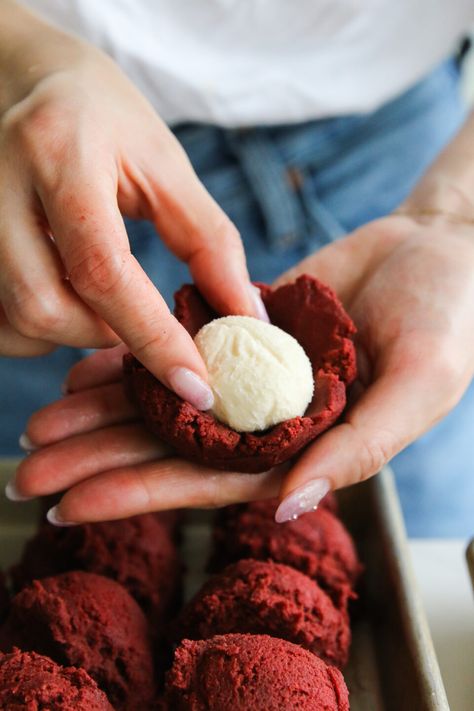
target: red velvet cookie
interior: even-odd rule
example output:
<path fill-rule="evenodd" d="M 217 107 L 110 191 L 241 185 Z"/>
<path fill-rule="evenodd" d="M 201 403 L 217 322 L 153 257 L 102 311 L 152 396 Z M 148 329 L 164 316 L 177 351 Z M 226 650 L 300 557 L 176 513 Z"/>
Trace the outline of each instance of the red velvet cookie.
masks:
<path fill-rule="evenodd" d="M 96 683 L 84 670 L 71 667 L 62 667 L 47 657 L 31 652 L 25 652 L 15 649 L 11 654 L 0 654 L 0 709 L 12 711 L 38 711 L 47 709 L 53 711 L 114 711 L 106 696 L 98 687 Z"/>
<path fill-rule="evenodd" d="M 259 285 L 271 322 L 293 336 L 303 347 L 312 364 L 315 389 L 313 400 L 304 416 L 287 420 L 263 432 L 255 433 L 240 433 L 218 421 L 209 413 L 201 412 L 161 384 L 155 377 L 130 354 L 124 357 L 124 377 L 127 390 L 138 405 L 147 427 L 163 441 L 175 448 L 182 457 L 220 469 L 248 472 L 262 472 L 289 459 L 337 420 L 346 403 L 346 388 L 356 377 L 356 361 L 353 340 L 355 327 L 332 290 L 312 277 L 302 275 L 294 283 L 282 286 L 274 290 L 265 285 Z M 203 325 L 217 317 L 194 286 L 186 285 L 176 293 L 175 315 L 193 337 Z"/>
<path fill-rule="evenodd" d="M 228 709 L 243 711 L 262 709 L 266 711 L 280 711 L 284 709 L 297 709 L 301 711 L 349 711 L 348 691 L 341 672 L 301 647 L 287 641 L 264 635 L 229 634 L 216 636 L 208 640 L 198 641 L 185 640 L 176 650 L 174 664 L 167 676 L 167 681 L 164 708 L 170 711 L 221 711 Z"/>
<path fill-rule="evenodd" d="M 170 611 L 175 611 L 180 595 L 181 572 L 182 568 L 179 555 L 168 528 L 157 514 L 150 513 L 121 520 L 61 528 L 44 523 L 34 537 L 27 542 L 20 563 L 12 568 L 11 573 L 15 589 L 19 590 L 31 581 L 74 570 L 82 570 L 110 577 L 122 584 L 139 603 L 153 624 L 157 624 Z"/>
<path fill-rule="evenodd" d="M 271 560 L 291 566 L 316 580 L 340 609 L 345 609 L 349 597 L 353 596 L 352 589 L 361 570 L 353 540 L 341 521 L 324 507 L 305 514 L 294 521 L 278 524 L 274 520 L 274 507 L 267 501 L 257 501 L 249 504 L 230 507 L 225 515 L 218 515 L 214 531 L 214 551 L 210 566 L 211 570 L 218 570 L 231 562 L 244 558 Z"/>
<path fill-rule="evenodd" d="M 142 611 L 136 602 L 123 587 L 111 579 L 90 573 L 75 571 L 33 582 L 13 598 L 9 615 L 0 630 L 0 651 L 8 652 L 17 647 L 25 651 L 35 651 L 49 657 L 61 665 L 82 667 L 106 694 L 117 711 L 133 711 L 150 708 L 155 692 L 151 647 L 148 637 L 148 626 Z"/>
<path fill-rule="evenodd" d="M 266 634 L 298 644 L 316 654 L 329 664 L 342 667 L 347 661 L 351 636 L 347 615 L 336 608 L 331 600 L 315 581 L 291 567 L 273 562 L 244 559 L 225 568 L 222 572 L 210 578 L 183 610 L 176 624 L 176 639 L 206 639 L 218 634 L 238 633 Z"/>

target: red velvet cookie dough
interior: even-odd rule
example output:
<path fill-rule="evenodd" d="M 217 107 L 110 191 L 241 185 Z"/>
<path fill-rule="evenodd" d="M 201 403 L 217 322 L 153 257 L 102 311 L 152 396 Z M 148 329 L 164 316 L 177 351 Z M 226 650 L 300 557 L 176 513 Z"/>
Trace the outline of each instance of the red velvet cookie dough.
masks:
<path fill-rule="evenodd" d="M 314 579 L 330 596 L 339 608 L 345 608 L 348 598 L 352 596 L 352 589 L 361 570 L 353 540 L 341 521 L 325 508 L 318 508 L 315 512 L 306 513 L 296 520 L 277 525 L 274 519 L 274 508 L 265 500 L 231 508 L 218 517 L 214 531 L 214 551 L 210 568 L 216 570 L 241 558 L 268 559 L 294 567 Z"/>
<path fill-rule="evenodd" d="M 330 664 L 340 667 L 344 666 L 347 661 L 351 636 L 347 615 L 336 608 L 328 596 L 315 581 L 291 567 L 273 562 L 247 559 L 228 566 L 221 573 L 210 578 L 182 612 L 176 626 L 176 639 L 206 639 L 218 634 L 239 633 L 266 634 L 298 644 L 316 654 Z"/>
<path fill-rule="evenodd" d="M 25 652 L 15 649 L 11 654 L 0 654 L 0 709 L 15 711 L 25 710 L 32 711 L 50 710 L 55 711 L 114 711 L 107 698 L 85 671 L 71 667 L 62 667 L 47 657 L 31 652 Z"/>
<path fill-rule="evenodd" d="M 261 433 L 240 433 L 219 422 L 210 414 L 198 410 L 165 387 L 131 355 L 124 357 L 124 377 L 127 390 L 138 404 L 147 427 L 161 439 L 176 449 L 181 456 L 220 469 L 228 469 L 245 472 L 261 472 L 289 459 L 337 420 L 346 403 L 346 387 L 354 380 L 356 373 L 355 351 L 352 339 L 356 329 L 332 290 L 312 277 L 302 275 L 294 283 L 274 289 L 261 284 L 262 296 L 272 323 L 295 337 L 303 347 L 312 364 L 315 387 L 315 394 L 306 414 L 283 422 Z M 177 291 L 175 315 L 193 337 L 201 327 L 217 316 L 204 301 L 195 287 L 187 285 Z"/>
<path fill-rule="evenodd" d="M 280 711 L 284 709 L 297 709 L 301 711 L 348 711 L 349 707 L 347 687 L 340 672 L 306 650 L 287 641 L 263 635 L 228 634 L 201 641 L 184 640 L 176 651 L 174 664 L 167 676 L 165 707 L 170 711 L 222 711 L 227 708 L 236 711 L 246 711 L 260 709 L 267 711 Z"/>
<path fill-rule="evenodd" d="M 116 710 L 132 711 L 149 709 L 154 695 L 153 666 L 146 619 L 137 603 L 121 585 L 108 578 L 90 573 L 76 571 L 34 582 L 13 598 L 9 615 L 0 630 L 0 650 L 9 653 L 14 647 L 46 655 L 59 664 L 82 667 L 106 694 Z"/>
<path fill-rule="evenodd" d="M 181 563 L 168 526 L 156 514 L 146 514 L 122 520 L 88 524 L 67 528 L 60 528 L 44 523 L 34 537 L 26 544 L 20 563 L 11 570 L 15 588 L 19 590 L 34 579 L 38 579 L 73 570 L 83 570 L 113 578 L 124 586 L 137 601 L 153 623 L 158 623 L 170 610 L 174 611 L 180 596 Z"/>

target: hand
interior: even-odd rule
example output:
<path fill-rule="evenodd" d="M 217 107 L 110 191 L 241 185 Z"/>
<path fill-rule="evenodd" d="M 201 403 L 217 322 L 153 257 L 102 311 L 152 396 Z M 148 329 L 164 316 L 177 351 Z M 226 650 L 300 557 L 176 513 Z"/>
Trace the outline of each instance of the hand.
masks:
<path fill-rule="evenodd" d="M 0 354 L 27 356 L 48 352 L 58 344 L 80 347 L 106 347 L 123 341 L 161 381 L 200 408 L 207 409 L 212 399 L 205 366 L 190 336 L 173 317 L 159 293 L 131 254 L 121 214 L 153 220 L 167 246 L 182 260 L 186 261 L 199 288 L 218 312 L 262 315 L 263 305 L 249 281 L 243 250 L 237 230 L 201 185 L 178 142 L 142 96 L 107 56 L 89 45 L 53 29 L 7 1 L 5 38 L 0 35 L 0 44 L 10 42 L 9 52 L 0 50 L 0 74 L 7 74 L 0 100 Z"/>
<path fill-rule="evenodd" d="M 257 476 L 220 472 L 179 460 L 167 451 L 136 422 L 137 413 L 126 400 L 118 384 L 101 385 L 118 376 L 117 358 L 112 351 L 95 354 L 74 367 L 67 382 L 74 393 L 34 414 L 26 431 L 33 444 L 41 448 L 22 461 L 17 474 L 15 492 L 26 497 L 68 489 L 56 513 L 61 520 L 77 522 L 117 518 L 151 510 L 180 506 L 217 506 L 281 494 L 279 521 L 313 507 L 327 488 L 338 488 L 368 478 L 400 450 L 436 423 L 457 403 L 472 378 L 474 366 L 474 245 L 471 226 L 448 224 L 438 220 L 424 226 L 407 217 L 392 216 L 370 224 L 312 256 L 285 275 L 279 282 L 292 280 L 300 273 L 310 273 L 334 287 L 358 326 L 359 381 L 356 385 L 358 399 L 347 409 L 344 421 L 321 436 L 295 461 L 286 476 L 284 468 Z"/>
<path fill-rule="evenodd" d="M 73 505 L 63 511 L 64 499 L 57 520 L 92 521 L 117 519 L 148 511 L 186 506 L 193 507 L 218 507 L 228 503 L 276 496 L 280 483 L 280 469 L 258 475 L 218 471 L 180 459 L 146 430 L 140 420 L 138 411 L 125 395 L 121 380 L 123 355 L 127 347 L 120 345 L 116 348 L 94 352 L 72 368 L 66 381 L 68 395 L 34 414 L 29 421 L 26 434 L 20 440 L 26 450 L 31 449 L 30 455 L 21 462 L 14 479 L 6 488 L 7 497 L 17 501 L 70 489 L 66 496 Z"/>

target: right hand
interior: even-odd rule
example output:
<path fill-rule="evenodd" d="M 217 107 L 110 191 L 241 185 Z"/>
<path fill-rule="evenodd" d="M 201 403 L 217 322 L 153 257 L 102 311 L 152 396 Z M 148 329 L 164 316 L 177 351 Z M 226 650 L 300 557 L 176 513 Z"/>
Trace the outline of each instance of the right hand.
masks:
<path fill-rule="evenodd" d="M 213 397 L 206 383 L 207 371 L 190 336 L 170 313 L 162 297 L 132 255 L 121 214 L 152 220 L 170 251 L 189 264 L 193 278 L 206 299 L 220 313 L 261 315 L 263 305 L 250 283 L 238 231 L 200 183 L 180 145 L 150 105 L 108 57 L 94 47 L 56 30 L 7 2 L 7 14 L 16 12 L 23 28 L 11 39 L 8 23 L 0 40 L 10 42 L 9 52 L 0 49 L 0 72 L 9 78 L 0 101 L 0 354 L 18 356 L 45 354 L 59 344 L 80 347 L 110 347 L 121 340 L 158 379 L 198 407 L 208 408 Z"/>

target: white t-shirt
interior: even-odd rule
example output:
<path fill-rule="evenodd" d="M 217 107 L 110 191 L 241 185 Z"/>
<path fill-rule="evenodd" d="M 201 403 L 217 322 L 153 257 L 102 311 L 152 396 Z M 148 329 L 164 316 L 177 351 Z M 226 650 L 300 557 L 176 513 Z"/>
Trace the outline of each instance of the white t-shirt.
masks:
<path fill-rule="evenodd" d="M 414 83 L 451 52 L 474 19 L 474 0 L 22 0 L 25 4 L 38 11 L 48 20 L 91 41 L 108 52 L 149 99 L 163 118 L 171 124 L 183 121 L 208 122 L 227 127 L 285 123 L 373 110 Z"/>

